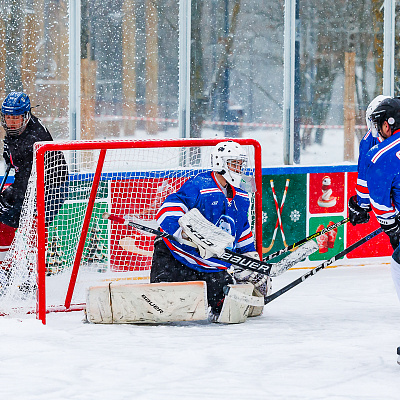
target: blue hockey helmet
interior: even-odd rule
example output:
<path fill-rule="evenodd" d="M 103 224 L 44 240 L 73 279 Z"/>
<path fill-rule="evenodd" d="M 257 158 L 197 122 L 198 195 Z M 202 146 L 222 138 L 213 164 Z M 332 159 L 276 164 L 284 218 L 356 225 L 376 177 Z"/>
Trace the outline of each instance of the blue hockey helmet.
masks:
<path fill-rule="evenodd" d="M 28 95 L 22 92 L 10 92 L 2 103 L 1 112 L 1 122 L 4 129 L 6 130 L 7 134 L 14 135 L 18 135 L 24 131 L 30 119 L 31 113 L 30 115 L 31 105 L 30 100 Z M 9 128 L 6 123 L 5 119 L 5 115 L 14 115 L 12 116 L 24 115 L 22 125 L 17 128 Z"/>

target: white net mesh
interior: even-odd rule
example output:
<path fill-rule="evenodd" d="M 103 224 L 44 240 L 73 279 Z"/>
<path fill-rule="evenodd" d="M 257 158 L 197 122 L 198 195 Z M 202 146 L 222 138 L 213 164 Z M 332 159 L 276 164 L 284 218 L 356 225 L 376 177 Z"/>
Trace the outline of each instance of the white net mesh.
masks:
<path fill-rule="evenodd" d="M 169 141 L 160 142 L 156 148 L 146 148 L 146 142 L 142 140 L 139 148 L 123 148 L 128 142 L 111 142 L 112 144 L 121 143 L 121 148 L 107 149 L 94 204 L 91 210 L 89 201 L 100 153 L 100 149 L 86 150 L 66 150 L 69 142 L 56 144 L 61 151 L 46 152 L 44 192 L 45 200 L 46 237 L 37 237 L 37 217 L 36 196 L 37 174 L 34 166 L 27 190 L 19 227 L 10 250 L 3 264 L 10 277 L 9 284 L 5 286 L 0 301 L 0 313 L 7 313 L 34 310 L 36 301 L 37 255 L 37 243 L 46 243 L 46 305 L 58 307 L 64 304 L 79 241 L 82 236 L 82 228 L 88 208 L 90 221 L 82 256 L 79 262 L 79 272 L 71 304 L 84 303 L 87 287 L 110 280 L 147 281 L 151 264 L 154 237 L 129 227 L 102 219 L 102 213 L 107 212 L 120 216 L 131 215 L 137 222 L 156 228 L 155 215 L 160 205 L 169 194 L 177 191 L 186 180 L 209 168 L 210 153 L 214 145 L 208 145 L 206 140 L 202 146 L 190 147 L 183 141 L 176 147 L 169 147 Z M 254 146 L 244 146 L 249 155 L 249 168 L 254 169 Z M 254 222 L 254 200 L 252 195 L 252 206 L 249 212 L 249 219 Z M 65 168 L 68 164 L 68 175 Z"/>

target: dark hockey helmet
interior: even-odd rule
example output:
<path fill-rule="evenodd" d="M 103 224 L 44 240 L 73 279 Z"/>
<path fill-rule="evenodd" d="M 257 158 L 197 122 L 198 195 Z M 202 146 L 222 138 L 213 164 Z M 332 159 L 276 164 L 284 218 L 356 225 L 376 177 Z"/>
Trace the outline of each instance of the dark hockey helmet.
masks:
<path fill-rule="evenodd" d="M 387 98 L 381 102 L 371 114 L 372 128 L 377 130 L 377 132 L 380 132 L 383 123 L 387 121 L 392 131 L 392 133 L 399 129 L 400 129 L 400 98 Z"/>
<path fill-rule="evenodd" d="M 1 123 L 7 134 L 14 135 L 18 135 L 22 133 L 25 129 L 30 119 L 31 115 L 31 105 L 30 100 L 28 95 L 22 92 L 10 92 L 2 103 L 1 112 Z M 7 126 L 5 119 L 5 115 L 10 115 L 14 116 L 23 115 L 23 120 L 22 125 L 16 128 L 11 128 Z"/>

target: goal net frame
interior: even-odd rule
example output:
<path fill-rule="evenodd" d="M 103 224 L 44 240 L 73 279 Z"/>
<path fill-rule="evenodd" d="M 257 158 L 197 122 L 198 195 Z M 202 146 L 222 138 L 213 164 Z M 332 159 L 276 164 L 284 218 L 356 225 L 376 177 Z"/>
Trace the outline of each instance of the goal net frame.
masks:
<path fill-rule="evenodd" d="M 36 310 L 37 318 L 46 324 L 46 313 L 53 311 L 71 311 L 84 309 L 85 304 L 71 304 L 72 297 L 89 228 L 89 223 L 101 177 L 104 161 L 108 150 L 118 149 L 172 147 L 178 148 L 183 147 L 195 147 L 214 146 L 221 142 L 231 140 L 245 146 L 252 146 L 254 150 L 254 174 L 256 190 L 254 194 L 254 233 L 257 251 L 262 255 L 262 179 L 261 148 L 260 143 L 253 139 L 237 138 L 215 138 L 211 139 L 185 139 L 147 140 L 105 140 L 83 141 L 49 142 L 40 142 L 35 144 L 35 158 L 37 179 L 36 184 L 37 230 L 37 279 Z M 45 213 L 45 154 L 50 151 L 89 151 L 96 150 L 100 152 L 93 178 L 93 182 L 78 244 L 72 269 L 68 288 L 65 298 L 64 306 L 54 310 L 46 308 L 46 236 Z"/>

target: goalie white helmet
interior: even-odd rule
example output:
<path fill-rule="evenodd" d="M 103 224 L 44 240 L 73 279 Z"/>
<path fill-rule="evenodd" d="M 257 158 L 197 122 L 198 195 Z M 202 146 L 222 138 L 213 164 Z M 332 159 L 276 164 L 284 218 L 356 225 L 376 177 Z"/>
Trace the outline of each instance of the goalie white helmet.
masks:
<path fill-rule="evenodd" d="M 366 110 L 366 121 L 368 129 L 369 131 L 370 129 L 373 137 L 377 137 L 378 135 L 378 131 L 374 128 L 374 124 L 372 122 L 371 115 L 375 109 L 379 106 L 382 101 L 388 98 L 390 98 L 390 96 L 379 95 L 373 99 L 368 106 Z"/>
<path fill-rule="evenodd" d="M 243 178 L 243 171 L 246 170 L 248 158 L 241 145 L 233 141 L 220 142 L 215 146 L 211 154 L 211 166 L 212 170 L 223 175 L 227 182 L 233 186 L 239 188 L 241 185 Z"/>

